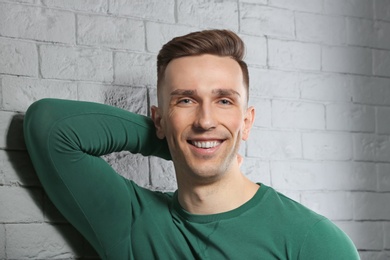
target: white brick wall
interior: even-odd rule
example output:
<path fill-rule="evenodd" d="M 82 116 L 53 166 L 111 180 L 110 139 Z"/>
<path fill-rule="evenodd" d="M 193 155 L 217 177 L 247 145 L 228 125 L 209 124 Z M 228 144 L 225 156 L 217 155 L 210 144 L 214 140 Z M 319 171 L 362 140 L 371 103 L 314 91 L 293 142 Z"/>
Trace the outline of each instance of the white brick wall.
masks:
<path fill-rule="evenodd" d="M 61 216 L 43 192 L 26 152 L 22 136 L 22 114 L 33 101 L 46 97 L 85 100 L 109 104 L 142 114 L 147 115 L 151 104 L 156 104 L 156 54 L 164 43 L 173 37 L 197 30 L 212 28 L 226 28 L 236 31 L 247 44 L 247 61 L 250 67 L 250 105 L 256 106 L 256 121 L 249 140 L 242 145 L 240 153 L 245 156 L 242 169 L 251 180 L 271 185 L 285 194 L 333 220 L 348 233 L 356 244 L 363 260 L 390 259 L 390 2 L 386 0 L 230 0 L 223 1 L 167 0 L 132 1 L 128 0 L 67 1 L 53 0 L 0 0 L 0 259 L 53 259 L 96 258 L 96 254 L 81 236 Z M 172 163 L 123 152 L 104 157 L 118 172 L 144 186 L 159 190 L 172 190 L 176 188 Z"/>
<path fill-rule="evenodd" d="M 29 76 L 34 77 L 38 77 L 38 57 L 37 46 L 33 43 L 15 40 L 11 38 L 6 38 L 2 37 L 0 40 L 0 66 L 1 72 L 5 74 Z"/>

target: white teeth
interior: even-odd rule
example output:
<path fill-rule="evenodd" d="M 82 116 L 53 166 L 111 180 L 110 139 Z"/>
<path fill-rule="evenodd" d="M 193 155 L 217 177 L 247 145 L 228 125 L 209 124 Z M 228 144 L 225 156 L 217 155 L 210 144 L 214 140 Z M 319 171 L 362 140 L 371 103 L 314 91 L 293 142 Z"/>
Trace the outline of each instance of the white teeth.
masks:
<path fill-rule="evenodd" d="M 203 149 L 212 148 L 220 144 L 222 142 L 216 141 L 208 141 L 204 142 L 198 141 L 192 141 L 193 145 L 199 148 L 205 148 Z"/>

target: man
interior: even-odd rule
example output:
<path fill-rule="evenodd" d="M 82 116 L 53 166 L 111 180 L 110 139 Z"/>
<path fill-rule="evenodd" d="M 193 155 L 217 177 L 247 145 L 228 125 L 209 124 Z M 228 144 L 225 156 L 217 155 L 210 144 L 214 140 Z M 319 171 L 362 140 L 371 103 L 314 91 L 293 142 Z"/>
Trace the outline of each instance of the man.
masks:
<path fill-rule="evenodd" d="M 151 107 L 152 119 L 100 104 L 49 99 L 36 102 L 27 111 L 25 121 L 25 134 L 27 147 L 38 175 L 48 195 L 62 213 L 88 240 L 103 259 L 359 259 L 356 249 L 346 235 L 328 220 L 278 193 L 266 185 L 250 182 L 240 171 L 239 166 L 241 162 L 238 151 L 241 140 L 247 140 L 254 118 L 254 108 L 247 106 L 249 91 L 249 79 L 247 67 L 243 60 L 244 46 L 240 38 L 232 32 L 223 30 L 209 30 L 178 37 L 164 45 L 158 56 L 158 107 Z M 117 174 L 98 156 L 122 150 L 165 158 L 173 161 L 179 190 L 174 193 L 153 192 L 142 188 Z"/>

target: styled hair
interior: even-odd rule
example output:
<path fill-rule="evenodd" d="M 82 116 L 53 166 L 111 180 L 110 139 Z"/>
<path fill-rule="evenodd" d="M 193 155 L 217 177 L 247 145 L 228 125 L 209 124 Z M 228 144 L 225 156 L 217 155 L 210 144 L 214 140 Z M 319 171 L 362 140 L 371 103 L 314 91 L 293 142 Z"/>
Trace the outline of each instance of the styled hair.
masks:
<path fill-rule="evenodd" d="M 189 56 L 196 56 L 205 54 L 209 54 L 224 57 L 230 57 L 236 61 L 237 61 L 241 68 L 243 76 L 243 82 L 249 97 L 249 75 L 247 65 L 243 60 L 245 53 L 245 45 L 239 36 L 233 32 L 228 30 L 205 30 L 203 31 L 194 32 L 186 35 L 174 38 L 163 46 L 157 57 L 157 86 L 158 90 L 161 89 L 161 83 L 164 78 L 166 68 L 173 59 Z"/>

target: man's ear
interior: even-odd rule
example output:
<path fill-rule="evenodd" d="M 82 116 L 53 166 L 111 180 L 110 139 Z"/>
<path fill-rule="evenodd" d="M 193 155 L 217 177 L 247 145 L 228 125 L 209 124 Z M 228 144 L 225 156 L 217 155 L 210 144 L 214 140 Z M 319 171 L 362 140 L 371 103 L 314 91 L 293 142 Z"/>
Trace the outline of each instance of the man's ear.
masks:
<path fill-rule="evenodd" d="M 151 109 L 151 116 L 155 126 L 156 130 L 156 134 L 159 139 L 161 139 L 165 138 L 165 134 L 163 128 L 162 121 L 162 117 L 161 112 L 159 108 L 155 106 L 152 106 Z"/>
<path fill-rule="evenodd" d="M 247 109 L 244 120 L 243 132 L 242 136 L 242 140 L 246 141 L 248 139 L 250 131 L 254 122 L 255 116 L 255 108 L 252 106 L 248 108 Z"/>

